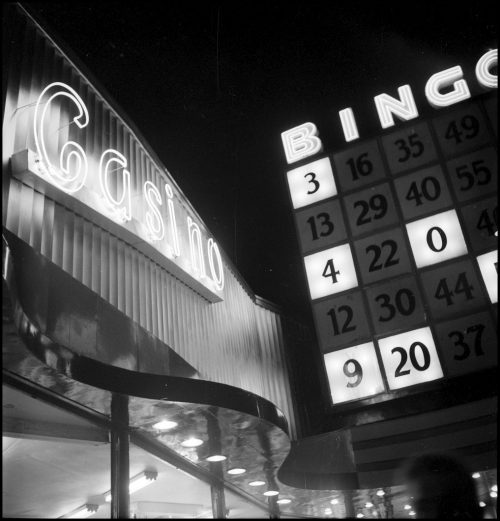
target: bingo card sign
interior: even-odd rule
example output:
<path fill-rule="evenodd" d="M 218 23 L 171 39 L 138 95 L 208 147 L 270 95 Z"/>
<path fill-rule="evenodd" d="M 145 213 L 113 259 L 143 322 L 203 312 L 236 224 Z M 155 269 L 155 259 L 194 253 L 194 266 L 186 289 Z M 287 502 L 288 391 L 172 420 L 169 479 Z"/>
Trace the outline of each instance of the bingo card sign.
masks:
<path fill-rule="evenodd" d="M 431 117 L 399 122 L 375 139 L 357 139 L 344 149 L 325 154 L 310 131 L 309 148 L 314 157 L 304 153 L 288 167 L 286 173 L 317 334 L 333 405 L 362 400 L 383 393 L 396 396 L 398 391 L 410 388 L 416 393 L 422 384 L 480 371 L 497 365 L 497 164 L 496 95 L 495 91 L 433 113 Z"/>

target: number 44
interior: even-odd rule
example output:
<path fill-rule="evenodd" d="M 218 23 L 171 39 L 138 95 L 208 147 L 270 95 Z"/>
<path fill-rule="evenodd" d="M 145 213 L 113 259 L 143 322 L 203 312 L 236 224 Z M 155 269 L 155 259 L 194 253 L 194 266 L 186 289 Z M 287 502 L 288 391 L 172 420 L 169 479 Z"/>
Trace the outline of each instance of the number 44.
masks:
<path fill-rule="evenodd" d="M 446 299 L 447 306 L 454 305 L 453 297 L 457 294 L 463 293 L 467 300 L 474 298 L 472 294 L 473 286 L 469 284 L 465 272 L 461 272 L 458 276 L 454 291 L 454 293 L 449 289 L 447 280 L 448 279 L 444 278 L 439 281 L 434 297 L 438 299 Z"/>

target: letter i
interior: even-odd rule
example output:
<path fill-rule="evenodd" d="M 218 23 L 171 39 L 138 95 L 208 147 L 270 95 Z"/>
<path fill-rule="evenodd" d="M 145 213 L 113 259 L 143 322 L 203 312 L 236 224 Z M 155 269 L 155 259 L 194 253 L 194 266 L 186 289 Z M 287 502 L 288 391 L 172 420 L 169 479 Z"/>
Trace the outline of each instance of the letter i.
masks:
<path fill-rule="evenodd" d="M 171 229 L 173 241 L 173 252 L 176 257 L 180 256 L 179 239 L 174 207 L 173 200 L 173 192 L 169 184 L 165 184 L 165 189 L 167 196 L 167 204 Z"/>

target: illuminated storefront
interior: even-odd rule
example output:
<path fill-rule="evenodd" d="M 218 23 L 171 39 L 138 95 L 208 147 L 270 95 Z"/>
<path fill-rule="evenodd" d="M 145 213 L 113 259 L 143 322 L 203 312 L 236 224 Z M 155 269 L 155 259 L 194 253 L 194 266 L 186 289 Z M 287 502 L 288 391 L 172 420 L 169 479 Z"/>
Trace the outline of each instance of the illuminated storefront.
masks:
<path fill-rule="evenodd" d="M 350 106 L 338 112 L 346 147 L 325 153 L 317 126 L 311 121 L 282 133 L 286 173 L 319 345 L 310 331 L 252 292 L 168 171 L 126 115 L 73 54 L 26 9 L 12 3 L 6 13 L 8 51 L 4 62 L 3 195 L 3 516 L 8 517 L 134 517 L 142 518 L 386 517 L 412 516 L 411 506 L 393 472 L 406 456 L 418 450 L 454 449 L 476 470 L 481 500 L 490 505 L 496 482 L 496 335 L 496 245 L 497 201 L 492 192 L 496 186 L 496 50 L 478 58 L 475 78 L 464 79 L 459 66 L 430 76 L 425 93 L 432 115 L 416 105 L 409 85 L 373 98 L 382 131 L 376 137 L 360 136 L 356 113 Z M 299 403 L 301 370 L 291 353 L 300 351 L 322 360 L 318 377 L 323 393 L 314 404 Z M 473 97 L 468 86 L 472 82 L 489 92 Z"/>
<path fill-rule="evenodd" d="M 275 306 L 254 294 L 233 266 L 171 176 L 134 127 L 72 55 L 57 44 L 22 6 L 12 4 L 8 10 L 10 47 L 5 67 L 3 152 L 4 416 L 4 516 L 67 517 L 87 505 L 95 517 L 123 516 L 129 510 L 139 517 L 211 517 L 216 515 L 269 517 L 269 509 L 277 509 L 276 473 L 298 431 L 285 352 L 286 345 L 308 338 L 305 328 L 284 318 Z"/>

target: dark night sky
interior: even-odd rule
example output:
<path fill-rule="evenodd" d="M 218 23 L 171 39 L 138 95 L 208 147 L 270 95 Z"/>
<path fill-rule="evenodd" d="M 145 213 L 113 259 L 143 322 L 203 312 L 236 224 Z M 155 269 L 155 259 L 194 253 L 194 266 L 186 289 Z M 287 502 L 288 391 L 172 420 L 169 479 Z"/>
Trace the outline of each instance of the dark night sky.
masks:
<path fill-rule="evenodd" d="M 307 292 L 284 174 L 286 166 L 279 133 L 305 121 L 315 121 L 327 151 L 344 147 L 337 111 L 352 105 L 363 138 L 379 130 L 372 98 L 383 91 L 396 96 L 398 85 L 411 84 L 420 112 L 430 111 L 423 94 L 425 82 L 431 74 L 460 63 L 472 90 L 477 88 L 473 71 L 476 60 L 488 49 L 497 46 L 494 2 L 400 2 L 384 9 L 379 2 L 330 2 L 242 3 L 104 2 L 98 3 L 54 2 L 26 3 L 28 8 L 42 16 L 49 30 L 59 36 L 88 67 L 129 116 L 154 149 L 218 241 L 256 293 L 284 306 L 289 312 L 310 318 Z"/>

